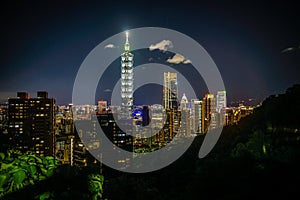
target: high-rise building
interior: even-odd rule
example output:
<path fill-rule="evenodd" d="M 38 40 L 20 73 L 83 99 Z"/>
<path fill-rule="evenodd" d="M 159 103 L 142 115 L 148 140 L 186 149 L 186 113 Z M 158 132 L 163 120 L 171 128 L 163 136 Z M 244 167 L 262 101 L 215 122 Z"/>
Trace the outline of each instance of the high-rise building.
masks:
<path fill-rule="evenodd" d="M 165 129 L 166 135 L 167 140 L 171 140 L 173 138 L 175 129 L 176 130 L 178 130 L 180 122 L 180 116 L 179 118 L 180 113 L 178 111 L 178 94 L 177 77 L 177 73 L 165 72 L 164 73 L 164 77 L 163 98 L 163 106 L 166 113 L 164 117 L 165 120 L 166 118 L 166 122 L 165 127 L 167 127 L 167 129 Z"/>
<path fill-rule="evenodd" d="M 217 93 L 216 104 L 217 102 L 216 108 L 216 110 L 219 114 L 222 108 L 226 108 L 227 104 L 226 97 L 226 91 L 218 91 Z"/>
<path fill-rule="evenodd" d="M 6 103 L 0 103 L 0 134 L 6 134 L 7 132 L 7 114 L 8 104 Z"/>
<path fill-rule="evenodd" d="M 38 155 L 54 156 L 55 152 L 55 117 L 56 101 L 52 98 L 48 98 L 48 92 L 38 92 L 36 98 L 29 98 L 28 93 L 24 92 L 17 92 L 17 98 L 10 98 L 8 101 L 8 134 L 11 139 L 12 143 L 11 142 L 12 147 L 19 150 L 23 152 L 31 151 Z"/>
<path fill-rule="evenodd" d="M 215 98 L 213 94 L 206 94 L 204 98 L 203 97 L 202 106 L 202 133 L 206 133 L 209 129 L 211 129 L 215 128 L 216 124 L 216 120 L 215 113 L 216 112 L 215 105 Z"/>
<path fill-rule="evenodd" d="M 201 101 L 197 99 L 192 99 L 191 102 L 191 128 L 192 132 L 196 134 L 198 133 L 202 133 L 202 101 Z"/>
<path fill-rule="evenodd" d="M 172 109 L 176 112 L 178 108 L 178 94 L 177 77 L 177 73 L 165 72 L 164 73 L 164 80 L 163 99 L 163 103 L 164 109 Z"/>
<path fill-rule="evenodd" d="M 67 106 L 58 106 L 56 111 L 55 122 L 55 127 L 56 125 L 55 132 L 56 144 L 55 153 L 56 159 L 58 159 L 64 164 L 68 164 L 73 165 L 73 158 L 74 142 L 75 134 L 74 136 L 75 131 L 73 113 L 72 107 L 74 105 L 70 104 Z"/>
<path fill-rule="evenodd" d="M 101 100 L 102 101 L 98 101 L 97 115 L 98 114 L 105 114 L 107 109 L 107 101 Z"/>
<path fill-rule="evenodd" d="M 130 33 L 126 32 L 126 41 L 124 47 L 124 51 L 121 55 L 121 100 L 122 98 L 121 107 L 121 113 L 120 115 L 121 119 L 129 119 L 132 117 L 133 105 L 133 74 L 133 55 L 130 50 L 129 38 L 129 34 Z"/>
<path fill-rule="evenodd" d="M 217 126 L 222 127 L 220 126 L 224 126 L 225 121 L 226 109 L 227 105 L 226 96 L 226 91 L 219 91 L 217 92 L 216 101 L 216 112 L 217 122 Z"/>
<path fill-rule="evenodd" d="M 183 94 L 183 96 L 181 100 L 180 106 L 181 114 L 180 127 L 180 131 L 183 136 L 189 136 L 191 134 L 190 119 L 190 111 L 188 107 L 188 100 L 185 94 Z"/>
<path fill-rule="evenodd" d="M 114 145 L 115 146 L 121 148 L 130 152 L 133 152 L 133 137 L 125 132 L 119 128 L 115 119 L 113 113 L 109 112 L 106 113 L 97 115 L 97 118 L 101 128 L 108 138 Z M 121 156 L 121 157 L 117 158 L 120 159 L 117 161 L 120 168 L 125 168 L 129 166 L 129 162 L 131 158 Z"/>
<path fill-rule="evenodd" d="M 165 141 L 165 133 L 163 128 L 164 126 L 164 118 L 163 109 L 162 105 L 158 104 L 153 104 L 155 105 L 151 105 L 150 110 L 151 108 L 151 124 L 150 124 L 152 132 L 154 133 L 154 140 L 157 144 L 162 143 Z"/>

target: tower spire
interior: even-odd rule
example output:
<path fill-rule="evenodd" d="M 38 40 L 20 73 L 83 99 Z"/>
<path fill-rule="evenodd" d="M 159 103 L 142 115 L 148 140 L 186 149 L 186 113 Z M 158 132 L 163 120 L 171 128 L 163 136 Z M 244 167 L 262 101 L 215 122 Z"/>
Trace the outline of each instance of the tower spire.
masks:
<path fill-rule="evenodd" d="M 126 36 L 126 43 L 129 43 L 129 38 L 128 40 L 129 36 L 129 32 L 127 31 L 125 32 Z"/>
<path fill-rule="evenodd" d="M 126 51 L 130 51 L 129 37 L 129 32 L 127 31 L 125 32 L 126 40 L 124 47 L 125 52 Z"/>

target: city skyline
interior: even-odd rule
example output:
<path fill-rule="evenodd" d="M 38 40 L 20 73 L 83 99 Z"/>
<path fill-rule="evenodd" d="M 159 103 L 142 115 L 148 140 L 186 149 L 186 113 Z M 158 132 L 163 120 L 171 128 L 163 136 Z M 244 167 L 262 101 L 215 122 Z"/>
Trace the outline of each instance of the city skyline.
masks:
<path fill-rule="evenodd" d="M 71 103 L 72 86 L 78 69 L 85 56 L 99 43 L 109 36 L 127 29 L 146 26 L 157 26 L 169 28 L 179 31 L 192 37 L 205 47 L 216 63 L 223 77 L 228 98 L 228 102 L 241 99 L 245 100 L 251 98 L 261 101 L 270 95 L 284 92 L 285 88 L 299 82 L 298 72 L 299 60 L 298 40 L 299 30 L 295 23 L 296 7 L 291 4 L 258 4 L 254 3 L 238 6 L 233 3 L 206 4 L 202 7 L 184 5 L 182 9 L 189 10 L 191 14 L 183 14 L 178 11 L 181 6 L 162 3 L 157 9 L 164 12 L 155 12 L 155 7 L 146 11 L 140 4 L 133 7 L 125 4 L 126 9 L 119 9 L 107 3 L 101 5 L 97 3 L 93 6 L 79 4 L 59 4 L 51 3 L 47 6 L 37 4 L 30 6 L 21 3 L 13 7 L 8 5 L 3 19 L 9 19 L 11 23 L 4 23 L 1 52 L 2 76 L 0 87 L 0 99 L 10 96 L 15 97 L 16 91 L 27 91 L 31 93 L 40 90 L 47 90 L 52 97 L 56 97 L 59 105 Z M 161 62 L 189 73 L 186 65 L 166 62 L 174 56 L 167 53 Z M 108 84 L 104 84 L 105 87 L 101 88 L 99 99 L 106 99 L 110 89 Z M 140 55 L 135 61 L 135 67 L 152 57 Z M 117 72 L 110 72 L 111 77 L 118 78 L 121 73 Z M 76 14 L 80 10 L 85 15 L 80 15 L 80 21 Z M 197 83 L 197 78 L 192 77 L 191 82 Z M 142 96 L 146 92 L 140 91 L 137 95 Z M 160 57 L 158 52 L 149 52 Z M 200 86 L 201 95 L 205 93 Z M 113 69 L 120 68 L 116 64 Z M 97 11 L 101 6 L 102 12 Z M 155 90 L 161 90 L 158 86 Z M 171 14 L 177 12 L 176 16 Z M 64 8 L 68 8 L 66 13 Z"/>
<path fill-rule="evenodd" d="M 300 120 L 299 116 L 300 80 L 300 46 L 299 5 L 292 1 L 193 1 L 49 1 L 11 1 L 3 3 L 1 15 L 0 60 L 1 69 L 0 92 L 0 199 L 78 199 L 82 200 L 123 199 L 172 199 L 176 200 L 201 198 L 218 199 L 254 199 L 258 198 L 273 199 L 297 196 L 300 179 Z"/>

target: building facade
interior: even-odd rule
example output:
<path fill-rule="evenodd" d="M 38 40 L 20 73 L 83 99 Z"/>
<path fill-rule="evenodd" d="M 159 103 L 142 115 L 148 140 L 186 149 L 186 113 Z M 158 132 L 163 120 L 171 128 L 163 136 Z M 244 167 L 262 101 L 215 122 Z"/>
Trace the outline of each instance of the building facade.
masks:
<path fill-rule="evenodd" d="M 164 73 L 164 79 L 163 98 L 163 103 L 164 109 L 172 109 L 176 112 L 178 109 L 178 94 L 177 77 L 177 73 L 165 72 Z"/>
<path fill-rule="evenodd" d="M 122 99 L 121 106 L 121 111 L 120 115 L 121 119 L 129 119 L 132 117 L 133 105 L 133 82 L 134 80 L 133 75 L 134 75 L 133 70 L 133 55 L 130 50 L 129 38 L 129 34 L 130 33 L 126 32 L 126 41 L 124 47 L 124 51 L 121 55 L 121 101 Z"/>
<path fill-rule="evenodd" d="M 202 101 L 201 101 L 197 99 L 192 99 L 191 102 L 191 131 L 196 134 L 198 134 L 202 133 Z"/>
<path fill-rule="evenodd" d="M 185 94 L 183 94 L 183 96 L 181 100 L 180 107 L 181 113 L 180 128 L 180 132 L 182 136 L 190 136 L 191 132 L 190 117 L 190 109 L 188 107 L 188 100 Z"/>
<path fill-rule="evenodd" d="M 216 119 L 215 114 L 216 116 L 215 98 L 213 94 L 205 94 L 205 95 L 202 102 L 202 133 L 206 133 L 209 129 L 213 129 L 216 124 Z"/>
<path fill-rule="evenodd" d="M 54 156 L 55 152 L 55 119 L 56 101 L 52 98 L 48 98 L 48 92 L 37 92 L 37 98 L 29 98 L 28 93 L 24 92 L 17 92 L 17 98 L 10 98 L 8 101 L 8 131 L 9 137 L 11 141 L 11 146 L 15 149 L 25 152 L 29 151 L 34 153 L 38 155 L 50 156 Z"/>

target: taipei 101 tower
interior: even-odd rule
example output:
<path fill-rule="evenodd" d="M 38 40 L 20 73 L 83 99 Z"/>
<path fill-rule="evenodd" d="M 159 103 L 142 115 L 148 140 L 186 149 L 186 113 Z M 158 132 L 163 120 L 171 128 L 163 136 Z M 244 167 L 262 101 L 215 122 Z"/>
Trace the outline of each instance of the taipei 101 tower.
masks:
<path fill-rule="evenodd" d="M 130 51 L 129 36 L 129 34 L 126 30 L 126 41 L 124 45 L 124 51 L 121 55 L 121 105 L 121 109 L 120 118 L 126 120 L 124 119 L 129 119 L 132 117 L 133 105 L 133 59 L 133 55 Z"/>

